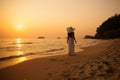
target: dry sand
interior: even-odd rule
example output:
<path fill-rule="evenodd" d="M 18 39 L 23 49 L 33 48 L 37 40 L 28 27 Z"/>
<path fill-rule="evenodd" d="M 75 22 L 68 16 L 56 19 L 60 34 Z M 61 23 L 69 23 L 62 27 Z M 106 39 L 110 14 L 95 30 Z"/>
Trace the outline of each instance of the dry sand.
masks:
<path fill-rule="evenodd" d="M 93 46 L 84 48 L 84 51 L 76 53 L 76 55 L 75 56 L 61 55 L 58 56 L 58 55 L 36 59 L 31 60 L 12 66 L 6 68 L 0 69 L 0 80 L 120 80 L 120 67 L 119 69 L 120 63 L 120 39 L 116 39 L 114 40 L 109 40 L 105 41 Z"/>

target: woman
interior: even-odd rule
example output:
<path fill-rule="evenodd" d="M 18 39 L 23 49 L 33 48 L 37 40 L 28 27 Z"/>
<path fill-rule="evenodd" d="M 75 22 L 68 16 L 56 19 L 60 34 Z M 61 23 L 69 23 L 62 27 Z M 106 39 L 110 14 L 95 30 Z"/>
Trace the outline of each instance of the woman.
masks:
<path fill-rule="evenodd" d="M 76 44 L 77 42 L 75 38 L 74 33 L 75 28 L 69 27 L 67 28 L 68 34 L 67 41 L 69 48 L 69 55 L 71 56 L 75 55 L 75 54 L 74 50 L 75 52 L 74 48 L 75 44 L 74 45 L 74 40 Z"/>

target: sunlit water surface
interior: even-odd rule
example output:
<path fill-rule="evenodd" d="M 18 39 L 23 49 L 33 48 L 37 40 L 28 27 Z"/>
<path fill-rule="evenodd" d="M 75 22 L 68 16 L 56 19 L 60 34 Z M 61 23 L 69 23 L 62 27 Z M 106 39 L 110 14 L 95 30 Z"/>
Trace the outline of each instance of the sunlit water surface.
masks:
<path fill-rule="evenodd" d="M 50 56 L 54 54 L 54 55 L 58 54 L 56 55 L 60 55 L 64 53 L 66 53 L 67 55 L 68 51 L 68 44 L 66 43 L 66 39 L 26 39 L 19 38 L 15 39 L 0 39 L 0 68 L 1 68 L 13 65 L 24 61 L 36 58 L 40 58 L 42 56 L 50 55 Z M 82 48 L 85 47 L 94 45 L 100 42 L 101 42 L 101 40 L 89 39 L 77 39 L 77 44 L 75 46 L 75 52 L 82 51 Z"/>

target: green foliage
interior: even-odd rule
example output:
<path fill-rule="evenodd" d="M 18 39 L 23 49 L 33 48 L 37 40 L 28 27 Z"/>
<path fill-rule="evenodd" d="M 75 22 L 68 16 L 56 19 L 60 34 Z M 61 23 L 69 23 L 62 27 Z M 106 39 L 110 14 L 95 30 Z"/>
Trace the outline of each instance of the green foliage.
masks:
<path fill-rule="evenodd" d="M 98 27 L 96 31 L 95 38 L 102 39 L 109 39 L 120 38 L 120 14 L 115 14 L 115 15 L 109 18 Z"/>

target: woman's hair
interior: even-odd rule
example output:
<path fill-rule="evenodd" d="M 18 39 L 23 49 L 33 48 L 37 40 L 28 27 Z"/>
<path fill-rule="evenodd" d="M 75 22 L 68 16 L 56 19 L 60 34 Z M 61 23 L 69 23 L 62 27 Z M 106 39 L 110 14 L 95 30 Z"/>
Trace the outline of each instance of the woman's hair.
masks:
<path fill-rule="evenodd" d="M 72 33 L 68 33 L 68 37 L 74 37 L 74 32 L 70 32 Z"/>

